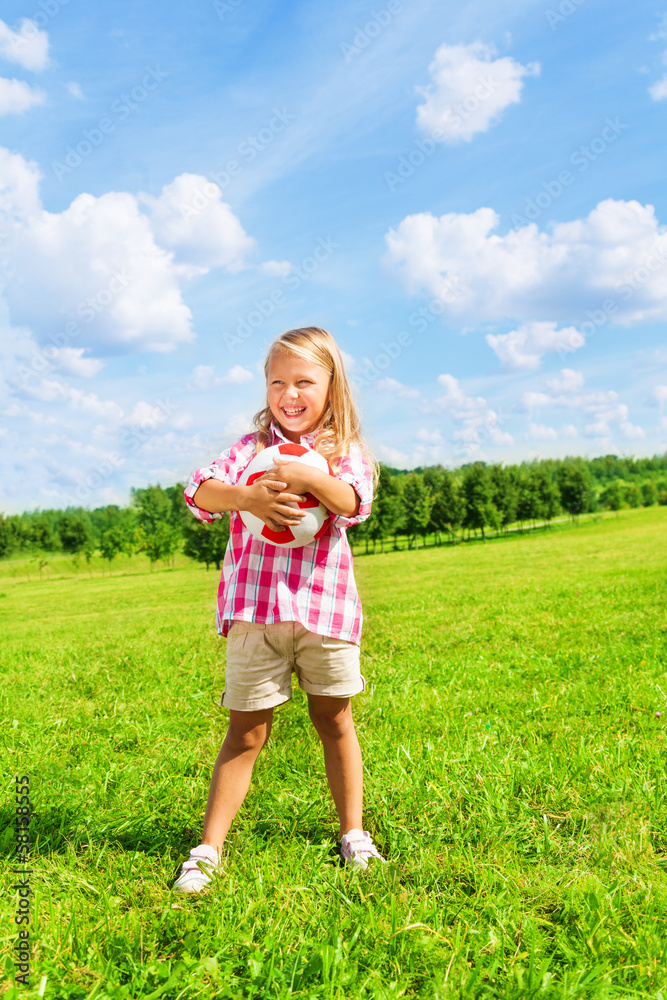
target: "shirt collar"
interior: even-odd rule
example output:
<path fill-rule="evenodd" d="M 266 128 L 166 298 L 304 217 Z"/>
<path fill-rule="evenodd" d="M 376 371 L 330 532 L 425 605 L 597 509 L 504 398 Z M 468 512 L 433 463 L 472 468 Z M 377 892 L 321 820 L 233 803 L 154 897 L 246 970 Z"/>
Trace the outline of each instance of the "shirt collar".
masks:
<path fill-rule="evenodd" d="M 272 432 L 274 441 L 277 437 L 280 442 L 291 443 L 275 420 L 276 419 L 271 419 L 270 428 Z M 300 443 L 304 446 L 314 450 L 315 434 L 309 433 L 300 436 Z"/>

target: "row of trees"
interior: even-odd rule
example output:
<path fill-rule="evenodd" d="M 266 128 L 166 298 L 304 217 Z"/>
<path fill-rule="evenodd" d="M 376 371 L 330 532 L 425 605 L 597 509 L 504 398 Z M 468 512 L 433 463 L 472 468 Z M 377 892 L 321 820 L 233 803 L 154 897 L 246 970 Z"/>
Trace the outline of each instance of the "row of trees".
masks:
<path fill-rule="evenodd" d="M 135 553 L 146 553 L 152 565 L 158 561 L 169 562 L 180 549 L 192 558 L 220 568 L 229 535 L 229 518 L 223 518 L 210 527 L 196 520 L 187 510 L 183 500 L 183 485 L 177 484 L 164 490 L 160 485 L 132 490 L 132 504 L 126 508 L 110 505 L 90 511 L 83 508 L 38 511 L 0 518 L 0 557 L 17 552 L 65 552 L 77 557 L 84 556 L 89 563 L 95 551 L 111 564 L 116 557 L 122 554 L 131 558 Z"/>
<path fill-rule="evenodd" d="M 384 549 L 386 539 L 406 537 L 409 548 L 431 536 L 438 545 L 447 537 L 454 542 L 461 532 L 480 533 L 483 539 L 489 530 L 499 532 L 541 522 L 548 524 L 562 514 L 575 518 L 587 511 L 667 503 L 667 456 L 632 461 L 609 456 L 589 461 L 581 459 L 551 460 L 507 466 L 476 462 L 452 471 L 438 466 L 406 472 L 381 466 L 380 485 L 370 518 L 350 531 L 350 541 Z M 131 504 L 125 508 L 111 505 L 90 510 L 79 508 L 27 512 L 0 518 L 0 558 L 16 552 L 44 552 L 63 551 L 90 560 L 96 551 L 111 564 L 116 556 L 144 552 L 152 562 L 168 562 L 180 549 L 194 559 L 220 568 L 230 530 L 227 516 L 208 526 L 192 517 L 183 501 L 182 484 L 164 489 L 158 485 L 132 491 Z M 626 480 L 606 475 L 610 470 L 627 473 Z M 638 475 L 639 464 L 644 478 Z"/>
<path fill-rule="evenodd" d="M 583 513 L 603 509 L 618 510 L 622 507 L 649 506 L 658 502 L 667 505 L 667 481 L 648 480 L 643 483 L 613 481 L 600 492 L 596 488 L 588 462 L 578 459 L 556 462 L 546 461 L 518 466 L 487 465 L 479 461 L 452 471 L 438 466 L 411 473 L 402 473 L 382 466 L 379 491 L 370 518 L 353 529 L 355 541 L 365 541 L 367 551 L 379 543 L 383 551 L 386 538 L 393 537 L 396 547 L 398 535 L 406 535 L 410 549 L 419 537 L 433 536 L 435 544 L 440 544 L 444 535 L 455 541 L 459 532 L 480 533 L 483 540 L 488 530 L 507 532 L 512 526 L 521 530 L 538 522 L 548 524 L 558 515 L 568 515 L 576 520 Z"/>

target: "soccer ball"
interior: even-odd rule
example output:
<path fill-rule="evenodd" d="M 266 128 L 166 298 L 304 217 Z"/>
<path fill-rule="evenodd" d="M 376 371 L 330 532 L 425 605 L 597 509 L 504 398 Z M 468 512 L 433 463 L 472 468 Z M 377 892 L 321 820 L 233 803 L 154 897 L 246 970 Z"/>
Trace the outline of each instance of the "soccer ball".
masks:
<path fill-rule="evenodd" d="M 285 525 L 281 531 L 274 531 L 258 517 L 247 511 L 238 511 L 242 521 L 248 531 L 260 541 L 286 548 L 293 548 L 311 545 L 328 531 L 330 523 L 327 509 L 316 497 L 308 493 L 305 501 L 297 503 L 289 503 L 289 506 L 306 511 L 306 515 L 298 525 Z M 328 462 L 323 456 L 313 450 L 296 443 L 286 443 L 267 448 L 255 455 L 243 472 L 237 485 L 244 486 L 250 485 L 275 464 L 275 458 L 279 456 L 294 461 L 300 461 L 333 475 Z"/>

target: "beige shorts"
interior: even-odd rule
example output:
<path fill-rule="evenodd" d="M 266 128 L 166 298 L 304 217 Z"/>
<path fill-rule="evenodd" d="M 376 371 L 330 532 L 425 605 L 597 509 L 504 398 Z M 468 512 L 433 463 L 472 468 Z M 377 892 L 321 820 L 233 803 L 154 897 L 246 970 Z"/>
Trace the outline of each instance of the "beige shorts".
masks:
<path fill-rule="evenodd" d="M 292 699 L 291 673 L 295 672 L 300 687 L 309 694 L 346 698 L 365 690 L 365 682 L 360 672 L 360 648 L 352 642 L 311 632 L 298 622 L 290 621 L 267 624 L 234 620 L 227 636 L 226 684 L 219 703 L 225 707 L 241 711 L 255 711 L 277 706 Z"/>

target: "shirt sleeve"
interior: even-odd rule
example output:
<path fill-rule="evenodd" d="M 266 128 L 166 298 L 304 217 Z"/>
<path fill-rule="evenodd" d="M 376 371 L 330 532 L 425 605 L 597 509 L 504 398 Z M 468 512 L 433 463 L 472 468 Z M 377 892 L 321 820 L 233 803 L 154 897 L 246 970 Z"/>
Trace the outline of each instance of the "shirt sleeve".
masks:
<path fill-rule="evenodd" d="M 246 435 L 221 454 L 210 466 L 198 469 L 193 472 L 184 491 L 185 501 L 193 514 L 199 520 L 210 523 L 225 516 L 220 512 L 209 512 L 198 507 L 194 502 L 194 496 L 199 486 L 208 479 L 217 479 L 229 485 L 235 485 L 238 481 L 242 472 L 255 453 L 255 447 L 257 435 L 255 433 Z"/>
<path fill-rule="evenodd" d="M 372 468 L 358 445 L 352 443 L 349 455 L 344 456 L 339 460 L 336 478 L 348 483 L 352 486 L 360 499 L 359 511 L 356 515 L 349 517 L 330 513 L 331 520 L 339 527 L 346 528 L 362 522 L 368 518 L 371 512 L 373 497 L 373 477 Z"/>

